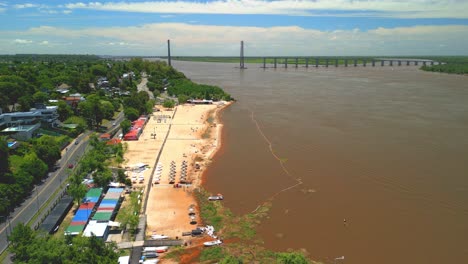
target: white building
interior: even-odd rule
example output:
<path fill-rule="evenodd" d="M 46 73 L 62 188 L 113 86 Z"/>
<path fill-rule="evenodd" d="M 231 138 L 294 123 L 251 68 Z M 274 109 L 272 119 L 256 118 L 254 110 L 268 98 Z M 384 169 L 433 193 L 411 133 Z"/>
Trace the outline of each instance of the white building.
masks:
<path fill-rule="evenodd" d="M 31 138 L 36 130 L 41 126 L 41 122 L 53 123 L 58 119 L 57 106 L 45 106 L 38 109 L 33 108 L 28 112 L 20 112 L 6 113 L 0 114 L 0 133 L 10 135 L 10 136 L 19 140 L 27 140 Z"/>

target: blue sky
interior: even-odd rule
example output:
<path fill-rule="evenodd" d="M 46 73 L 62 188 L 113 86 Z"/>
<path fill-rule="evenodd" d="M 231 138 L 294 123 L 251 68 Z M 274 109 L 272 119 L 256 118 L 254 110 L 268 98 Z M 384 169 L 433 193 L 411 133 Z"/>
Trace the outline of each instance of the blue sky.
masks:
<path fill-rule="evenodd" d="M 165 41 L 170 38 L 174 55 L 194 55 L 231 56 L 239 54 L 239 40 L 245 40 L 247 56 L 297 55 L 309 56 L 318 55 L 468 55 L 468 0 L 293 0 L 277 1 L 253 0 L 157 1 L 143 0 L 90 1 L 56 0 L 42 1 L 0 0 L 0 54 L 31 53 L 59 53 L 117 55 L 159 55 L 165 53 Z"/>

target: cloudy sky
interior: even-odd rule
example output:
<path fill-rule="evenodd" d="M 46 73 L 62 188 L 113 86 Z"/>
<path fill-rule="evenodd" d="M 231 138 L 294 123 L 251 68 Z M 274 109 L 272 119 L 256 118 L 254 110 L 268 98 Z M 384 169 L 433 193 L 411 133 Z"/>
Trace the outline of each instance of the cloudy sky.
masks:
<path fill-rule="evenodd" d="M 124 0 L 106 1 L 45 0 L 41 1 L 0 0 L 0 54 L 31 53 L 65 54 L 132 55 L 164 55 L 166 51 L 166 40 L 171 39 L 172 55 L 217 56 L 235 56 L 239 54 L 239 41 L 245 40 L 245 55 L 251 56 L 296 55 L 308 56 L 323 55 L 468 55 L 468 0 L 256 0 L 182 0 L 176 1 Z"/>

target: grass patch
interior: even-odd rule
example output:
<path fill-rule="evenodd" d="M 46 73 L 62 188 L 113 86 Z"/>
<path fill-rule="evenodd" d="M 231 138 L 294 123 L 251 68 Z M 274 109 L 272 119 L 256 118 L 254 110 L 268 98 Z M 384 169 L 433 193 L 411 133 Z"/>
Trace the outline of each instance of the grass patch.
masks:
<path fill-rule="evenodd" d="M 139 220 L 138 216 L 141 209 L 141 202 L 139 203 L 138 196 L 141 194 L 140 189 L 135 190 L 137 191 L 132 191 L 129 196 L 127 196 L 120 209 L 116 217 L 116 221 L 120 222 L 123 228 L 126 229 L 127 227 L 130 232 L 130 235 L 134 235 L 138 226 Z"/>
<path fill-rule="evenodd" d="M 204 261 L 217 260 L 224 258 L 225 254 L 223 249 L 224 248 L 216 246 L 218 247 L 212 247 L 204 249 L 201 253 L 200 257 L 200 261 Z"/>
<path fill-rule="evenodd" d="M 36 133 L 39 134 L 47 135 L 52 136 L 61 136 L 63 135 L 59 133 L 54 131 L 43 129 L 45 128 L 41 128 L 37 129 Z"/>
<path fill-rule="evenodd" d="M 182 246 L 175 246 L 177 247 L 172 247 L 170 251 L 166 254 L 164 258 L 171 259 L 176 261 L 179 262 L 185 250 Z"/>
<path fill-rule="evenodd" d="M 8 247 L 0 256 L 0 263 L 6 263 L 6 259 L 7 259 L 9 254 Z"/>
<path fill-rule="evenodd" d="M 70 224 L 73 218 L 73 213 L 75 210 L 76 205 L 74 205 L 67 214 L 64 219 L 60 225 L 58 230 L 57 231 L 53 236 L 61 239 L 65 237 L 65 231 L 66 229 Z"/>
<path fill-rule="evenodd" d="M 212 225 L 216 230 L 220 230 L 223 226 L 223 218 L 224 218 L 220 212 L 221 206 L 220 202 L 216 201 L 208 201 L 209 193 L 202 189 L 197 190 L 199 191 L 195 191 L 195 196 L 198 201 L 200 208 L 200 215 L 203 220 L 205 224 Z"/>

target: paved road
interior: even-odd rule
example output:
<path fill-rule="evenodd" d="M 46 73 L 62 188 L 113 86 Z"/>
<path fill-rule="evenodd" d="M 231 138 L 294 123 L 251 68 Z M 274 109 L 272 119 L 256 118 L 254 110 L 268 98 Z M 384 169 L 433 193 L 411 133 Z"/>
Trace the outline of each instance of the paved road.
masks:
<path fill-rule="evenodd" d="M 140 91 L 146 91 L 148 94 L 150 99 L 154 99 L 154 94 L 150 91 L 149 90 L 147 86 L 147 82 L 148 82 L 146 73 L 142 73 L 142 79 L 140 83 L 140 84 L 137 85 L 137 90 Z"/>

